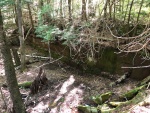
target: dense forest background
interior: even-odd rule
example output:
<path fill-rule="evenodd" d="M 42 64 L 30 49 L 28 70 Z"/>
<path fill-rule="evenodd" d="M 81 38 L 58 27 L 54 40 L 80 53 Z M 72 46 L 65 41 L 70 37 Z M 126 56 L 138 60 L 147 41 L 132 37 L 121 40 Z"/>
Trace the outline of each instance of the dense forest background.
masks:
<path fill-rule="evenodd" d="M 1 48 L 0 63 L 3 61 L 2 65 L 4 66 L 7 84 L 2 83 L 2 87 L 4 86 L 9 88 L 10 96 L 13 104 L 6 104 L 3 94 L 4 91 L 1 89 L 2 100 L 4 101 L 6 111 L 16 113 L 25 113 L 26 111 L 30 112 L 35 111 L 31 108 L 39 104 L 39 100 L 35 102 L 35 94 L 40 93 L 39 98 L 43 95 L 41 90 L 43 86 L 50 87 L 45 94 L 52 94 L 54 93 L 49 91 L 56 91 L 50 86 L 54 86 L 61 81 L 61 86 L 63 83 L 62 78 L 56 77 L 49 79 L 46 78 L 45 69 L 46 64 L 52 64 L 60 60 L 60 59 L 68 64 L 73 65 L 81 71 L 81 75 L 86 74 L 83 72 L 94 73 L 100 73 L 101 77 L 105 77 L 96 79 L 97 80 L 104 79 L 104 82 L 110 82 L 101 84 L 109 84 L 109 86 L 98 86 L 97 83 L 92 82 L 92 78 L 88 79 L 91 83 L 84 83 L 89 86 L 85 86 L 90 90 L 86 92 L 95 103 L 88 104 L 92 106 L 79 106 L 78 108 L 85 113 L 90 113 L 92 112 L 97 113 L 104 110 L 109 110 L 108 106 L 119 107 L 122 105 L 128 105 L 132 99 L 136 100 L 141 93 L 139 94 L 140 90 L 145 89 L 142 93 L 142 96 L 149 93 L 149 85 L 150 79 L 148 70 L 150 66 L 149 62 L 150 56 L 150 0 L 0 0 L 0 50 Z M 39 71 L 38 76 L 33 80 L 18 84 L 16 74 L 20 75 L 27 71 L 28 64 L 36 63 L 27 61 L 27 57 L 36 58 L 36 62 L 46 61 L 46 63 L 38 67 Z M 122 87 L 120 84 L 129 79 L 129 76 L 137 71 L 137 73 L 133 75 L 145 80 L 134 87 L 135 83 L 130 79 L 129 82 L 133 89 L 126 93 L 125 93 L 120 97 L 116 96 L 119 103 L 108 102 L 108 100 L 113 93 L 118 93 L 121 89 L 117 89 L 117 84 Z M 56 107 L 64 109 L 61 104 L 71 97 L 67 97 L 66 94 L 60 94 L 57 92 L 61 96 L 57 101 L 57 99 L 52 103 L 48 102 L 48 106 L 45 111 L 48 109 L 47 113 L 52 113 L 51 109 Z M 32 55 L 27 55 L 28 44 L 29 45 L 44 53 L 46 49 L 46 56 Z M 24 100 L 23 93 L 19 91 L 19 87 L 26 87 L 30 88 L 30 93 L 24 95 L 28 97 L 28 95 L 33 98 L 25 101 Z M 82 84 L 76 94 L 72 94 L 80 99 L 81 89 L 85 88 Z M 86 77 L 79 76 L 77 85 L 81 82 L 86 82 Z M 93 96 L 96 93 L 91 90 L 94 86 L 94 84 L 97 91 L 96 94 L 103 92 L 101 95 Z M 76 104 L 70 113 L 78 113 Z M 119 59 L 118 55 L 130 55 L 125 58 Z M 70 79 L 67 79 L 74 82 L 74 76 L 66 76 Z M 121 71 L 122 76 L 115 75 L 114 80 L 111 74 L 120 74 Z M 136 69 L 144 69 L 148 71 L 140 71 L 140 73 Z M 125 89 L 131 89 L 126 84 Z M 48 100 L 51 96 L 44 96 Z M 79 99 L 68 100 L 72 102 Z M 60 62 L 59 65 L 54 68 L 60 68 Z M 37 75 L 37 71 L 33 74 L 33 75 Z M 139 107 L 139 111 L 144 108 Z M 89 101 L 86 97 L 85 102 Z M 107 91 L 113 91 L 111 92 L 103 93 Z M 66 109 L 71 110 L 68 106 Z M 115 86 L 114 90 L 111 86 Z M 96 103 L 97 107 L 93 107 Z M 112 112 L 116 108 L 112 108 Z M 62 65 L 63 69 L 66 66 Z M 98 77 L 94 76 L 93 79 Z M 52 59 L 56 57 L 56 60 Z M 124 60 L 126 64 L 123 64 Z M 141 73 L 145 73 L 142 76 Z M 59 87 L 55 88 L 59 90 Z M 30 102 L 30 105 L 26 104 Z M 142 104 L 143 107 L 146 104 Z"/>
<path fill-rule="evenodd" d="M 149 0 L 40 0 L 36 1 L 32 0 L 30 1 L 26 0 L 22 1 L 5 0 L 1 2 L 2 10 L 4 17 L 4 27 L 8 34 L 12 30 L 11 28 L 15 29 L 18 26 L 20 29 L 20 35 L 22 35 L 22 32 L 30 32 L 34 28 L 37 37 L 40 37 L 47 41 L 63 40 L 63 43 L 72 48 L 78 53 L 81 50 L 78 48 L 84 48 L 85 45 L 89 47 L 85 54 L 93 59 L 96 52 L 94 45 L 98 44 L 102 44 L 106 42 L 113 42 L 106 45 L 116 46 L 120 51 L 129 52 L 135 52 L 143 50 L 147 58 L 149 55 L 148 51 L 149 49 L 148 43 L 149 45 L 149 23 L 150 13 L 149 15 L 150 5 Z M 120 46 L 123 42 L 124 46 Z M 21 30 L 22 26 L 25 29 Z"/>

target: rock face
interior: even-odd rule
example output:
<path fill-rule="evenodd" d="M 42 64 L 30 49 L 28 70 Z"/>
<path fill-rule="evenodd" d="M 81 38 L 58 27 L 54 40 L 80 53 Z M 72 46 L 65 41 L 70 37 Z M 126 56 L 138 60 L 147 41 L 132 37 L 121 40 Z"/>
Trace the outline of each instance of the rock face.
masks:
<path fill-rule="evenodd" d="M 80 56 L 73 57 L 76 59 L 72 59 L 70 55 L 70 49 L 66 46 L 59 43 L 51 43 L 51 46 L 50 46 L 52 54 L 53 57 L 57 58 L 61 55 L 62 56 L 63 54 L 64 58 L 62 60 L 67 63 L 80 69 L 81 69 L 86 72 L 92 73 L 99 74 L 102 72 L 109 72 L 113 74 L 122 74 L 128 71 L 130 69 L 123 69 L 120 67 L 127 67 L 138 66 L 142 66 L 149 65 L 150 63 L 150 61 L 146 61 L 141 59 L 142 58 L 139 54 L 135 53 L 124 53 L 118 54 L 114 53 L 119 51 L 115 48 L 109 47 L 102 47 L 102 49 L 97 53 L 95 54 L 99 54 L 99 56 L 100 57 L 95 58 L 84 56 Z M 142 68 L 138 69 L 133 69 L 131 77 L 132 78 L 139 80 L 143 79 L 148 76 L 150 75 L 150 69 L 148 68 Z M 31 44 L 32 41 L 32 45 L 36 46 L 37 48 L 42 49 L 48 51 L 48 47 L 47 42 L 42 42 L 42 39 L 40 38 L 32 38 L 28 39 Z M 98 55 L 94 55 L 97 56 L 98 56 Z"/>

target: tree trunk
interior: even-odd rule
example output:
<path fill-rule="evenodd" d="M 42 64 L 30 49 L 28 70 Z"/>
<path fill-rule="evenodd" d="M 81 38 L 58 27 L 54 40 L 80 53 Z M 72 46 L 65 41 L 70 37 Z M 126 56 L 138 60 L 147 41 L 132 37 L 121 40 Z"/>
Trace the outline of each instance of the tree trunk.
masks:
<path fill-rule="evenodd" d="M 17 13 L 16 4 L 14 4 L 15 18 L 14 16 L 16 25 L 18 28 L 18 26 Z"/>
<path fill-rule="evenodd" d="M 69 16 L 69 21 L 73 20 L 72 19 L 72 15 L 71 8 L 71 0 L 68 0 L 68 4 Z"/>
<path fill-rule="evenodd" d="M 125 12 L 126 10 L 123 23 L 125 23 L 127 12 L 129 5 L 129 0 L 128 0 L 126 9 Z"/>
<path fill-rule="evenodd" d="M 86 0 L 82 0 L 82 15 L 81 19 L 84 20 L 88 21 L 87 20 L 86 7 Z"/>
<path fill-rule="evenodd" d="M 5 72 L 6 78 L 9 88 L 11 98 L 13 103 L 13 108 L 14 106 L 15 113 L 25 113 L 25 109 L 21 96 L 21 94 L 20 94 L 17 82 L 15 71 L 13 63 L 12 58 L 9 47 L 7 42 L 6 37 L 3 30 L 3 22 L 1 13 L 1 9 L 0 11 L 0 46 L 2 54 L 4 61 Z"/>
<path fill-rule="evenodd" d="M 138 14 L 136 23 L 140 22 L 139 21 L 141 11 L 144 1 L 145 0 L 142 0 L 140 6 L 140 8 Z M 133 33 L 133 36 L 135 36 L 137 28 L 136 26 Z"/>
<path fill-rule="evenodd" d="M 106 0 L 104 6 L 104 18 L 108 17 L 107 16 L 107 10 L 108 0 Z"/>
<path fill-rule="evenodd" d="M 130 30 L 130 24 L 131 12 L 134 1 L 135 0 L 132 0 L 129 11 L 128 18 L 128 19 L 127 32 L 131 31 Z"/>
<path fill-rule="evenodd" d="M 34 28 L 34 24 L 31 11 L 30 5 L 31 4 L 27 3 L 29 14 L 29 16 L 31 24 L 32 30 Z"/>
<path fill-rule="evenodd" d="M 108 1 L 109 5 L 109 18 L 112 18 L 112 5 L 110 0 Z"/>
<path fill-rule="evenodd" d="M 20 47 L 21 59 L 21 73 L 25 68 L 25 46 L 23 32 L 22 18 L 21 2 L 21 0 L 17 0 L 17 7 L 16 5 L 17 9 L 17 17 L 18 21 L 19 33 Z"/>
<path fill-rule="evenodd" d="M 63 0 L 60 0 L 60 18 L 63 19 L 63 8 L 62 3 L 63 5 Z"/>
<path fill-rule="evenodd" d="M 122 13 L 124 13 L 124 2 L 126 1 L 122 0 Z"/>
<path fill-rule="evenodd" d="M 114 1 L 113 5 L 114 3 L 113 7 L 114 5 L 113 10 L 113 21 L 115 21 L 116 17 L 115 18 L 116 10 L 116 0 L 114 0 Z"/>
<path fill-rule="evenodd" d="M 17 66 L 21 65 L 20 59 L 18 53 L 17 54 L 18 49 L 14 48 L 12 48 L 13 55 L 15 63 L 15 66 Z"/>
<path fill-rule="evenodd" d="M 94 3 L 93 5 L 92 0 L 88 0 L 87 5 L 87 18 L 90 17 L 95 17 L 96 15 L 96 7 L 98 6 L 94 6 Z"/>

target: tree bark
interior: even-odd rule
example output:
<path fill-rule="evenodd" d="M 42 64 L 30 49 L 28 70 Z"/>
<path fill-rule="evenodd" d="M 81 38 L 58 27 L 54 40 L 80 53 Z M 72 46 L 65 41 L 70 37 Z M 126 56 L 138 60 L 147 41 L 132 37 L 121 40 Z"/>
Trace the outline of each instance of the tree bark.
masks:
<path fill-rule="evenodd" d="M 27 3 L 29 14 L 29 16 L 31 24 L 32 30 L 34 28 L 34 24 L 31 11 L 30 5 L 31 4 Z"/>
<path fill-rule="evenodd" d="M 106 0 L 104 6 L 104 17 L 106 20 L 107 16 L 107 12 L 108 0 Z"/>
<path fill-rule="evenodd" d="M 113 0 L 114 3 L 113 4 L 114 8 L 113 6 L 113 21 L 117 20 L 116 19 L 116 15 L 115 17 L 116 11 L 116 0 Z"/>
<path fill-rule="evenodd" d="M 84 0 L 82 0 L 82 15 L 81 19 L 84 20 L 88 21 L 87 20 L 86 7 L 86 1 Z"/>
<path fill-rule="evenodd" d="M 63 5 L 63 0 L 60 0 L 60 18 L 63 19 L 63 6 L 62 3 Z"/>
<path fill-rule="evenodd" d="M 16 4 L 17 10 L 17 17 L 18 21 L 19 33 L 20 47 L 21 59 L 21 73 L 25 68 L 25 46 L 23 32 L 22 18 L 21 2 L 21 0 L 17 0 L 17 6 Z"/>
<path fill-rule="evenodd" d="M 112 18 L 112 5 L 110 0 L 108 1 L 109 7 L 109 18 Z"/>
<path fill-rule="evenodd" d="M 127 11 L 129 7 L 129 0 L 127 2 L 126 10 L 124 11 L 126 11 L 125 14 L 124 18 L 123 23 L 125 23 L 127 12 Z"/>
<path fill-rule="evenodd" d="M 71 0 L 68 0 L 68 4 L 69 16 L 69 21 L 73 20 L 72 19 L 72 15 L 71 8 Z"/>
<path fill-rule="evenodd" d="M 138 14 L 136 23 L 140 22 L 139 21 L 141 11 L 144 1 L 145 0 L 142 0 L 140 6 L 140 8 Z M 132 36 L 135 36 L 137 28 L 136 26 L 135 28 Z"/>
<path fill-rule="evenodd" d="M 12 51 L 15 63 L 15 66 L 17 66 L 21 65 L 20 59 L 18 53 L 17 54 L 18 49 L 14 48 L 12 48 Z"/>
<path fill-rule="evenodd" d="M 131 2 L 129 12 L 128 17 L 128 21 L 127 32 L 131 31 L 130 30 L 130 24 L 131 14 L 132 8 L 134 1 L 135 0 L 131 0 L 133 1 Z"/>
<path fill-rule="evenodd" d="M 6 35 L 4 34 L 3 27 L 3 23 L 1 11 L 0 9 L 0 45 L 1 51 L 3 58 L 4 65 L 6 78 L 9 88 L 10 95 L 13 103 L 13 108 L 14 106 L 15 113 L 24 113 L 26 112 L 25 109 L 21 96 L 21 94 L 20 94 L 17 82 L 16 75 L 13 63 L 11 54 L 10 49 L 8 45 L 8 43 L 6 39 Z"/>

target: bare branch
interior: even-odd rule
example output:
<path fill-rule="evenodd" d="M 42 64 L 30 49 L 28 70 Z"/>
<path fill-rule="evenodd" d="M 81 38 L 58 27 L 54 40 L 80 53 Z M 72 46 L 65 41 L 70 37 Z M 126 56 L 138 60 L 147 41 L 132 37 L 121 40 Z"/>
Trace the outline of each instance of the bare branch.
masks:
<path fill-rule="evenodd" d="M 150 65 L 146 65 L 148 66 L 142 66 L 130 67 L 122 67 L 120 68 L 127 69 L 133 69 L 146 68 L 150 68 Z"/>

